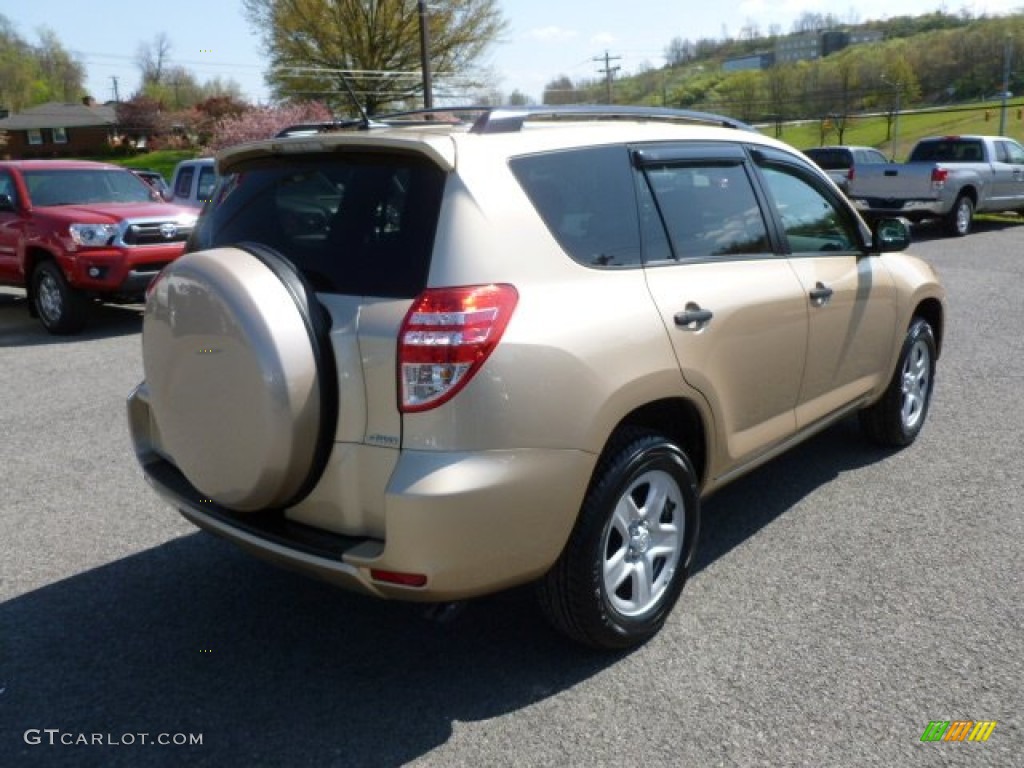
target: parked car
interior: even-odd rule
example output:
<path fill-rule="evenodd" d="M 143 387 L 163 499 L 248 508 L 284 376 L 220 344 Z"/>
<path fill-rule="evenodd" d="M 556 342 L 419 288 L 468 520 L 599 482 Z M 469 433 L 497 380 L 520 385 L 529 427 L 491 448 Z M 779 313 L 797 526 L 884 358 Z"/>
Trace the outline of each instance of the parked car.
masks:
<path fill-rule="evenodd" d="M 171 186 L 171 202 L 178 204 L 201 209 L 210 198 L 217 180 L 214 158 L 210 157 L 186 160 L 178 163 L 173 174 Z"/>
<path fill-rule="evenodd" d="M 129 170 L 148 184 L 159 193 L 162 199 L 170 201 L 172 196 L 170 188 L 167 183 L 162 174 L 158 171 L 147 169 L 130 168 Z"/>
<path fill-rule="evenodd" d="M 877 164 L 883 164 L 888 163 L 888 159 L 878 150 L 873 147 L 838 145 L 804 149 L 804 154 L 822 168 L 844 193 L 848 192 L 850 182 L 855 178 L 858 165 Z"/>
<path fill-rule="evenodd" d="M 135 174 L 119 166 L 83 161 L 32 160 L 0 162 L 0 284 L 26 288 L 30 314 L 39 318 L 48 331 L 57 334 L 73 333 L 85 326 L 90 300 L 124 303 L 141 301 L 146 288 L 158 271 L 181 255 L 196 220 L 196 211 L 167 203 Z"/>
<path fill-rule="evenodd" d="M 910 238 L 902 219 L 882 220 L 870 231 L 824 173 L 793 148 L 721 116 L 648 108 L 545 108 L 488 111 L 458 125 L 375 118 L 365 129 L 241 145 L 218 155 L 221 181 L 191 240 L 192 251 L 163 271 L 148 297 L 143 332 L 144 378 L 127 402 L 134 449 L 149 483 L 190 521 L 268 559 L 381 598 L 450 602 L 536 581 L 542 608 L 555 627 L 582 643 L 603 648 L 629 647 L 650 638 L 665 622 L 690 572 L 697 543 L 701 498 L 839 419 L 858 413 L 867 436 L 888 447 L 912 444 L 926 421 L 945 324 L 944 290 L 928 264 L 902 252 Z"/>
<path fill-rule="evenodd" d="M 969 234 L 975 212 L 1024 211 L 1024 147 L 1014 140 L 1000 136 L 965 135 L 932 137 L 920 140 L 911 151 L 907 163 L 866 166 L 859 172 L 847 192 L 855 206 L 866 218 L 900 215 L 912 221 L 940 219 L 949 235 L 962 236 Z"/>

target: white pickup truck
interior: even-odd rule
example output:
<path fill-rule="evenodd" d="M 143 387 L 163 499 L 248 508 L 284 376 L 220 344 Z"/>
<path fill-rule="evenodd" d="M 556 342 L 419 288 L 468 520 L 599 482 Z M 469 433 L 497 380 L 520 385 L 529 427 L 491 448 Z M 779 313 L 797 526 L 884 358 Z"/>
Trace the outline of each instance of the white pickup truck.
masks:
<path fill-rule="evenodd" d="M 970 231 L 974 213 L 988 211 L 1016 211 L 1024 214 L 1024 147 L 1014 140 L 999 136 L 964 135 L 924 138 L 915 145 L 906 163 L 863 166 L 850 183 L 848 195 L 855 206 L 866 219 L 899 216 L 915 221 L 937 218 L 943 221 L 949 234 L 962 237 Z"/>

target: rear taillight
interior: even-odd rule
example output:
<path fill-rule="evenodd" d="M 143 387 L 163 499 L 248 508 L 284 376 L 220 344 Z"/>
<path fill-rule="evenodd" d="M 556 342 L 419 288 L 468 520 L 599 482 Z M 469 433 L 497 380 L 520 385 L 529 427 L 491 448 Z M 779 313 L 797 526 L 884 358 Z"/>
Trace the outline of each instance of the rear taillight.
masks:
<path fill-rule="evenodd" d="M 852 165 L 848 170 L 846 175 L 848 180 L 852 181 L 855 177 L 855 169 Z"/>
<path fill-rule="evenodd" d="M 518 300 L 518 293 L 512 285 L 492 285 L 429 289 L 418 296 L 404 319 L 399 335 L 398 366 L 400 410 L 407 413 L 427 410 L 448 401 L 463 388 L 482 365 L 500 340 Z"/>
<path fill-rule="evenodd" d="M 931 176 L 931 181 L 933 185 L 940 187 L 944 185 L 948 177 L 949 172 L 948 169 L 940 167 L 936 167 L 932 169 Z"/>

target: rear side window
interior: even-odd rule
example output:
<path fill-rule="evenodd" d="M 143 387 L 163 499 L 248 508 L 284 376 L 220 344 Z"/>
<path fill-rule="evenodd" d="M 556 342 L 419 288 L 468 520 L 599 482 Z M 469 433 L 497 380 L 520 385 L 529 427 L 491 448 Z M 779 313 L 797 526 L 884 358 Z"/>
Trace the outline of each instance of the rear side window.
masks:
<path fill-rule="evenodd" d="M 347 155 L 334 153 L 258 161 L 243 171 L 223 176 L 194 232 L 189 251 L 253 241 L 269 246 L 290 260 L 317 291 L 369 296 L 411 298 L 421 292 L 426 284 L 446 174 L 423 157 L 364 153 Z"/>
<path fill-rule="evenodd" d="M 546 225 L 562 247 L 574 260 L 592 267 L 627 267 L 641 265 L 639 226 L 633 180 L 628 151 L 623 145 L 554 152 L 516 158 L 510 161 L 511 169 Z"/>
<path fill-rule="evenodd" d="M 768 254 L 771 250 L 764 220 L 748 176 L 740 163 L 698 162 L 682 164 L 649 165 L 643 170 L 667 232 L 675 259 L 700 259 L 748 254 Z"/>

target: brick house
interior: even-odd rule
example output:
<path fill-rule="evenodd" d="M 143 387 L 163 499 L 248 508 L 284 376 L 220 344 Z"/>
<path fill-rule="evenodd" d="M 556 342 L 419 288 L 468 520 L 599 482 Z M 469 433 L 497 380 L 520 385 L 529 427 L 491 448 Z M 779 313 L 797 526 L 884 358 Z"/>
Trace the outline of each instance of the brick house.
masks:
<path fill-rule="evenodd" d="M 97 105 L 89 98 L 78 104 L 51 102 L 36 106 L 0 119 L 0 132 L 5 133 L 6 143 L 0 145 L 0 155 L 13 159 L 70 157 L 79 157 L 97 154 L 107 149 L 110 138 L 114 135 L 116 120 L 114 104 Z"/>

